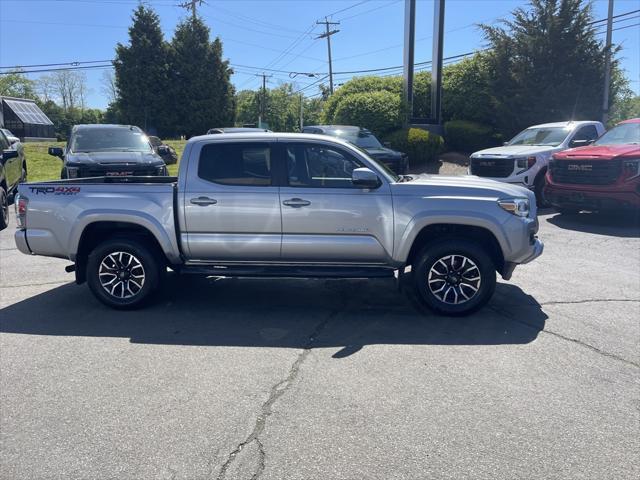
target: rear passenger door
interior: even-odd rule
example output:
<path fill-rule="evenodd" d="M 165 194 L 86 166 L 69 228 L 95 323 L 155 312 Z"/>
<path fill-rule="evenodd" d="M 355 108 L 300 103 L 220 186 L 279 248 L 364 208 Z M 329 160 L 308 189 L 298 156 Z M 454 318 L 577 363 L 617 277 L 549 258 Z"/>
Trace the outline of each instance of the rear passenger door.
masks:
<path fill-rule="evenodd" d="M 190 158 L 197 157 L 197 162 L 190 161 L 183 198 L 187 249 L 191 260 L 210 261 L 245 261 L 276 260 L 280 258 L 281 238 L 281 216 L 278 187 L 273 182 L 274 143 L 269 142 L 244 140 L 236 143 L 224 142 L 199 143 L 195 145 Z"/>

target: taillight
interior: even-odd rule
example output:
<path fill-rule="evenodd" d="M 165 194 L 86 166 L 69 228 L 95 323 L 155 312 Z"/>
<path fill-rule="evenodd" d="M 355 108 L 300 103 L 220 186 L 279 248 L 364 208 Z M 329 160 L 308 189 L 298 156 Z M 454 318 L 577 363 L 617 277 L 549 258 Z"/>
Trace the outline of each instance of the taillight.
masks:
<path fill-rule="evenodd" d="M 28 199 L 22 196 L 18 193 L 15 199 L 15 207 L 17 224 L 18 228 L 22 229 L 26 228 L 26 218 L 28 202 Z"/>
<path fill-rule="evenodd" d="M 623 167 L 622 172 L 623 179 L 628 180 L 640 176 L 640 159 L 633 159 L 631 160 L 623 160 Z"/>

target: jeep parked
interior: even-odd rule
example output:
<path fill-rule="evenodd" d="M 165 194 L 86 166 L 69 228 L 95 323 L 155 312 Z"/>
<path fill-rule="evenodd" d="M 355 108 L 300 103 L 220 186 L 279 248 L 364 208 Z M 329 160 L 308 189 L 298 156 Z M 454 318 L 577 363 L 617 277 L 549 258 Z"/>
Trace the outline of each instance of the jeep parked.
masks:
<path fill-rule="evenodd" d="M 629 209 L 640 210 L 640 118 L 634 118 L 620 123 L 607 132 L 590 146 L 567 150 L 554 155 L 549 167 L 545 196 L 551 204 L 563 212 L 570 213 L 586 210 L 595 211 Z"/>
<path fill-rule="evenodd" d="M 605 130 L 603 125 L 596 121 L 570 121 L 537 125 L 527 128 L 521 132 L 503 146 L 486 149 L 473 153 L 470 160 L 469 174 L 523 186 L 535 192 L 539 207 L 545 205 L 544 193 L 545 177 L 547 172 L 549 159 L 553 153 L 570 148 L 587 145 L 600 136 Z"/>
<path fill-rule="evenodd" d="M 165 147 L 159 146 L 155 151 L 148 138 L 139 127 L 126 125 L 84 124 L 74 126 L 65 149 L 58 147 L 49 147 L 48 154 L 62 159 L 61 179 L 68 179 L 86 177 L 115 176 L 168 176 L 166 165 L 160 155 Z"/>
<path fill-rule="evenodd" d="M 530 262 L 542 253 L 543 246 L 536 236 L 538 226 L 534 194 L 521 187 L 469 177 L 401 176 L 389 172 L 363 150 L 337 138 L 309 134 L 239 133 L 193 137 L 186 143 L 177 178 L 100 178 L 31 183 L 22 187 L 18 198 L 16 244 L 22 253 L 67 258 L 73 262 L 78 284 L 87 281 L 96 298 L 115 309 L 139 306 L 159 287 L 167 267 L 183 274 L 226 276 L 368 278 L 401 276 L 410 265 L 412 284 L 418 298 L 436 312 L 451 315 L 467 314 L 483 306 L 494 294 L 497 271 L 507 280 L 517 265 Z"/>

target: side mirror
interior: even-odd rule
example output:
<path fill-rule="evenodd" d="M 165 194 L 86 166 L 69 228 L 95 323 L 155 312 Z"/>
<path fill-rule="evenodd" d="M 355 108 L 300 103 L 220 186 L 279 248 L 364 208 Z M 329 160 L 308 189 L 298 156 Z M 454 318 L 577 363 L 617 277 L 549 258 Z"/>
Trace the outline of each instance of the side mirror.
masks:
<path fill-rule="evenodd" d="M 9 150 L 4 150 L 2 153 L 2 161 L 5 162 L 10 159 L 18 157 L 19 155 L 18 151 L 13 149 L 7 149 Z"/>
<path fill-rule="evenodd" d="M 595 140 L 591 140 L 585 139 L 583 140 L 572 140 L 569 144 L 569 148 L 574 148 L 586 146 L 591 144 Z"/>
<path fill-rule="evenodd" d="M 155 136 L 149 136 L 148 138 L 150 142 L 153 147 L 158 147 L 162 145 L 162 141 L 159 137 Z"/>
<path fill-rule="evenodd" d="M 58 157 L 61 159 L 63 158 L 64 154 L 63 149 L 59 147 L 49 147 L 48 150 L 48 154 L 52 156 Z"/>
<path fill-rule="evenodd" d="M 352 181 L 353 185 L 362 188 L 377 188 L 382 184 L 375 172 L 368 168 L 355 168 L 352 173 Z"/>
<path fill-rule="evenodd" d="M 384 141 L 383 146 L 387 148 L 391 148 L 392 146 L 391 142 L 385 142 Z"/>
<path fill-rule="evenodd" d="M 171 154 L 169 146 L 165 145 L 161 145 L 157 147 L 157 151 L 158 155 L 163 156 Z"/>
<path fill-rule="evenodd" d="M 503 142 L 503 146 L 508 146 L 509 142 Z"/>
<path fill-rule="evenodd" d="M 17 139 L 11 139 L 13 140 L 9 140 L 9 144 L 11 145 L 15 145 L 19 143 L 19 140 Z"/>

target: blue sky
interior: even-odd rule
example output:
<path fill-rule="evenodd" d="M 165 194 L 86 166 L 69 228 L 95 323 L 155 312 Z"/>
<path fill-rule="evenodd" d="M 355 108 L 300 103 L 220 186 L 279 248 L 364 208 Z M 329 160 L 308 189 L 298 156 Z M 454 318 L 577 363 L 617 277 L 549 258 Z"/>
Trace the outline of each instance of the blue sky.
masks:
<path fill-rule="evenodd" d="M 332 37 L 334 72 L 340 72 L 402 65 L 404 0 L 208 0 L 198 10 L 214 35 L 219 36 L 223 42 L 225 55 L 237 68 L 232 82 L 239 88 L 257 88 L 262 80 L 255 75 L 265 68 L 288 71 L 327 72 L 326 41 L 314 39 L 325 27 L 314 23 L 328 14 L 333 21 L 340 21 L 339 32 Z M 137 5 L 138 0 L 0 0 L 0 67 L 112 59 L 116 42 L 127 42 L 132 9 Z M 445 27 L 444 56 L 452 56 L 483 48 L 484 42 L 476 23 L 492 23 L 507 16 L 515 7 L 526 5 L 526 0 L 447 0 Z M 623 46 L 620 56 L 635 93 L 640 91 L 640 20 L 635 13 L 636 18 L 614 24 L 614 28 L 636 25 L 613 32 L 614 42 Z M 431 45 L 433 0 L 418 0 L 416 35 L 416 63 L 431 59 Z M 171 38 L 176 24 L 189 13 L 177 5 L 183 0 L 152 0 L 148 1 L 158 12 L 166 38 Z M 103 70 L 85 70 L 90 89 L 88 100 L 89 106 L 104 108 L 107 102 L 102 87 Z M 614 15 L 640 8 L 640 0 L 615 0 Z M 594 1 L 594 19 L 606 18 L 607 0 Z M 271 72 L 274 76 L 269 79 L 269 85 L 274 86 L 291 80 L 286 73 Z M 294 79 L 298 88 L 304 88 L 318 79 L 300 76 Z M 352 74 L 336 74 L 335 81 L 339 84 L 349 79 Z M 309 95 L 317 93 L 316 85 L 312 85 L 304 91 Z M 30 74 L 35 79 L 40 74 Z"/>

